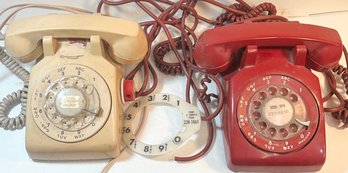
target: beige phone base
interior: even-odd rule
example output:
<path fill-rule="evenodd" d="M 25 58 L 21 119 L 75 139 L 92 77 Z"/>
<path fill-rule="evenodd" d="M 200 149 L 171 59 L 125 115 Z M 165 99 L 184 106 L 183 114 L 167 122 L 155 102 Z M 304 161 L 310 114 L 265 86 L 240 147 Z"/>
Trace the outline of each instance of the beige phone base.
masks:
<path fill-rule="evenodd" d="M 122 77 L 122 71 L 119 65 L 110 63 L 111 59 L 105 59 L 104 50 L 104 45 L 101 41 L 99 36 L 91 36 L 90 41 L 86 40 L 66 40 L 58 42 L 53 37 L 43 37 L 43 44 L 45 58 L 36 64 L 32 70 L 30 80 L 28 97 L 26 139 L 26 145 L 27 151 L 31 158 L 35 160 L 73 160 L 96 159 L 114 158 L 119 154 L 121 137 L 119 129 L 121 122 L 119 118 L 122 113 L 121 102 L 119 88 Z"/>
<path fill-rule="evenodd" d="M 26 115 L 27 126 L 26 131 L 26 146 L 29 156 L 35 160 L 77 160 L 113 158 L 120 154 L 122 115 L 122 103 L 120 89 L 123 72 L 120 64 L 132 64 L 140 62 L 146 53 L 148 47 L 145 34 L 138 23 L 97 14 L 72 14 L 68 15 L 59 14 L 55 15 L 38 16 L 14 21 L 8 26 L 5 37 L 5 44 L 7 53 L 23 62 L 33 61 L 43 54 L 44 58 L 32 68 L 29 82 Z"/>

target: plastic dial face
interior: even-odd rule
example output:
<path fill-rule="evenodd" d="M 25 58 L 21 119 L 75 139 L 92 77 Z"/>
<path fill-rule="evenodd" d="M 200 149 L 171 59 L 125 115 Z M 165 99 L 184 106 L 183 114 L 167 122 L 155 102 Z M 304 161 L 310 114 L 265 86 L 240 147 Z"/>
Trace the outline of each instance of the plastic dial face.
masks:
<path fill-rule="evenodd" d="M 127 146 L 134 151 L 143 155 L 160 155 L 174 150 L 180 146 L 190 137 L 199 130 L 201 121 L 200 113 L 198 109 L 194 106 L 177 97 L 173 95 L 167 94 L 156 94 L 140 98 L 133 103 L 128 107 L 126 111 L 123 115 L 124 124 L 121 130 L 123 135 L 123 139 Z M 183 130 L 176 134 L 170 141 L 157 145 L 152 145 L 146 144 L 138 140 L 134 134 L 132 127 L 132 123 L 134 119 L 136 114 L 144 107 L 151 104 L 163 104 L 175 107 L 182 113 L 182 120 Z"/>
<path fill-rule="evenodd" d="M 294 151 L 302 148 L 311 140 L 317 128 L 319 118 L 318 105 L 313 95 L 305 85 L 293 78 L 282 75 L 269 75 L 257 79 L 251 82 L 242 93 L 237 106 L 237 120 L 240 128 L 243 134 L 248 141 L 261 149 L 272 152 L 284 153 Z"/>
<path fill-rule="evenodd" d="M 35 121 L 37 125 L 45 134 L 51 138 L 61 142 L 77 142 L 86 139 L 90 137 L 100 130 L 108 118 L 111 107 L 111 101 L 109 88 L 103 78 L 95 71 L 85 66 L 79 65 L 63 65 L 44 74 L 34 86 L 33 90 L 33 94 L 31 98 L 31 110 Z"/>

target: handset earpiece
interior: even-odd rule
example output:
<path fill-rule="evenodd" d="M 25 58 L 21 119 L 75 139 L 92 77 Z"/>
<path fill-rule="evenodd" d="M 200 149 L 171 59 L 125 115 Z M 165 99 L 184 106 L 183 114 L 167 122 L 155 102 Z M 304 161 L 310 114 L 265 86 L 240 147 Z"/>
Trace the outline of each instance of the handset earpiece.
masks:
<path fill-rule="evenodd" d="M 124 37 L 117 40 L 113 42 L 110 46 L 109 52 L 118 63 L 127 65 L 128 64 L 136 64 L 140 62 L 142 60 L 148 49 L 148 45 L 143 43 L 147 43 L 147 40 L 145 35 L 142 31 L 140 27 L 137 27 L 138 31 L 135 31 L 136 35 L 131 37 Z M 131 46 L 128 45 L 133 45 Z"/>

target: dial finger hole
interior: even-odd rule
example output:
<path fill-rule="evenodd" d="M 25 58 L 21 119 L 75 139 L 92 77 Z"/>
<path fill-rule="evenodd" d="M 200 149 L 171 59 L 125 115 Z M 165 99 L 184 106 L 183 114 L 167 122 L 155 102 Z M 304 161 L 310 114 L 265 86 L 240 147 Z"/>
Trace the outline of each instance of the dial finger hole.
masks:
<path fill-rule="evenodd" d="M 298 97 L 294 94 L 291 94 L 290 96 L 290 100 L 293 102 L 297 102 L 298 101 Z"/>
<path fill-rule="evenodd" d="M 281 88 L 280 90 L 280 94 L 283 96 L 287 96 L 289 92 L 288 89 L 284 88 Z"/>
<path fill-rule="evenodd" d="M 68 81 L 66 80 L 65 80 L 61 83 L 65 86 L 67 86 L 68 85 Z"/>
<path fill-rule="evenodd" d="M 47 107 L 47 112 L 48 114 L 52 114 L 56 112 L 56 111 L 53 105 L 49 105 L 48 109 Z"/>
<path fill-rule="evenodd" d="M 267 124 L 264 122 L 260 122 L 259 125 L 261 130 L 263 130 L 267 128 Z"/>
<path fill-rule="evenodd" d="M 70 128 L 69 124 L 66 122 L 62 122 L 62 124 L 63 128 L 67 129 Z"/>
<path fill-rule="evenodd" d="M 280 133 L 283 138 L 287 137 L 288 135 L 288 131 L 284 128 L 283 128 L 279 130 Z"/>
<path fill-rule="evenodd" d="M 54 93 L 50 91 L 47 95 L 46 98 L 49 102 L 50 101 L 54 100 Z"/>
<path fill-rule="evenodd" d="M 77 87 L 82 88 L 84 87 L 84 81 L 80 79 L 81 80 L 77 80 L 75 83 Z"/>
<path fill-rule="evenodd" d="M 59 84 L 57 84 L 59 83 L 55 84 L 52 88 L 53 91 L 57 91 L 61 88 Z"/>
<path fill-rule="evenodd" d="M 253 116 L 255 120 L 259 120 L 261 118 L 261 114 L 259 112 L 255 112 L 254 111 Z"/>
<path fill-rule="evenodd" d="M 276 129 L 275 128 L 272 128 L 268 129 L 268 132 L 271 137 L 275 136 L 276 132 Z"/>
<path fill-rule="evenodd" d="M 260 92 L 259 95 L 259 99 L 262 100 L 263 100 L 267 98 L 267 94 L 264 92 Z"/>
<path fill-rule="evenodd" d="M 87 85 L 86 87 L 85 85 L 85 90 L 86 94 L 88 94 L 89 95 L 93 93 L 94 87 L 91 85 Z"/>
<path fill-rule="evenodd" d="M 74 124 L 74 128 L 78 128 L 77 129 L 82 127 L 83 125 L 83 123 L 78 121 Z"/>
<path fill-rule="evenodd" d="M 272 95 L 275 95 L 277 93 L 277 89 L 275 87 L 272 87 L 268 88 L 268 93 Z"/>
<path fill-rule="evenodd" d="M 290 128 L 291 132 L 295 133 L 296 132 L 298 131 L 298 126 L 297 125 L 293 123 L 293 124 L 290 125 Z"/>
<path fill-rule="evenodd" d="M 61 118 L 55 114 L 51 116 L 53 117 L 51 118 L 52 122 L 56 124 L 61 122 L 62 120 L 62 118 Z"/>
<path fill-rule="evenodd" d="M 95 116 L 91 115 L 86 115 L 84 119 L 84 122 L 88 124 L 92 121 L 94 120 Z"/>
<path fill-rule="evenodd" d="M 254 101 L 253 104 L 253 108 L 255 109 L 259 109 L 260 105 L 261 107 L 261 102 L 257 101 Z"/>

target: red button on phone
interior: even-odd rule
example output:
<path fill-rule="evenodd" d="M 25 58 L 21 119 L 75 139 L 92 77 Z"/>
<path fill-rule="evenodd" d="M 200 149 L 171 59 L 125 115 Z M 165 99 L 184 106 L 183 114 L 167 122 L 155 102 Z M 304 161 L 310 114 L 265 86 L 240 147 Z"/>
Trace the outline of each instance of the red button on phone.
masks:
<path fill-rule="evenodd" d="M 123 80 L 123 94 L 124 100 L 125 102 L 134 101 L 135 99 L 135 94 L 134 81 L 132 80 Z"/>

